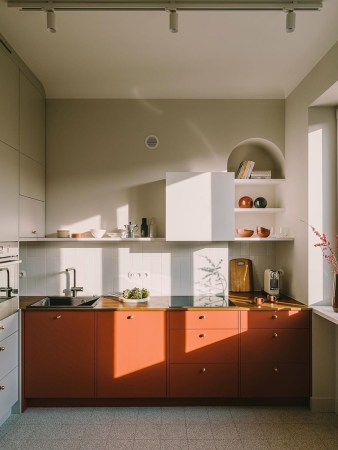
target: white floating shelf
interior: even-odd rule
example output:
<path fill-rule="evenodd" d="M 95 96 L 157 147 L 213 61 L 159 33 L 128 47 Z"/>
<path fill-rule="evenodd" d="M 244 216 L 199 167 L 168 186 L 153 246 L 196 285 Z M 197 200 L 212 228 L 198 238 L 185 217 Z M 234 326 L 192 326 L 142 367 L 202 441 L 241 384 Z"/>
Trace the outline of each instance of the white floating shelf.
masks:
<path fill-rule="evenodd" d="M 29 242 L 33 241 L 35 242 L 39 241 L 46 242 L 72 242 L 76 241 L 85 242 L 114 242 L 119 241 L 117 242 L 128 241 L 126 242 L 135 241 L 143 242 L 164 241 L 167 239 L 163 238 L 111 238 L 106 238 L 20 238 L 20 242 Z"/>
<path fill-rule="evenodd" d="M 235 213 L 244 213 L 257 214 L 255 213 L 264 214 L 273 214 L 284 211 L 284 208 L 256 208 L 252 207 L 254 208 L 235 208 Z"/>
<path fill-rule="evenodd" d="M 271 185 L 269 186 L 277 185 L 281 184 L 285 182 L 285 179 L 235 179 L 235 185 L 255 186 L 260 186 L 265 185 L 263 186 Z"/>
<path fill-rule="evenodd" d="M 264 241 L 269 242 L 274 241 L 294 241 L 294 238 L 292 237 L 266 237 L 268 238 L 252 237 L 248 238 L 242 237 L 235 237 L 234 240 L 237 241 Z"/>

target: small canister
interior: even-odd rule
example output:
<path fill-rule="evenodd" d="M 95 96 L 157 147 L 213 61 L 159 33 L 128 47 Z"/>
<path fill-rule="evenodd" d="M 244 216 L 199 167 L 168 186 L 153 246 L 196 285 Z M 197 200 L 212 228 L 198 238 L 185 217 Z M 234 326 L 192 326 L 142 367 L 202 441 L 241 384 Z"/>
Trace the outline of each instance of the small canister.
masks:
<path fill-rule="evenodd" d="M 70 236 L 70 230 L 66 229 L 61 229 L 57 230 L 57 237 L 60 238 L 69 238 Z"/>

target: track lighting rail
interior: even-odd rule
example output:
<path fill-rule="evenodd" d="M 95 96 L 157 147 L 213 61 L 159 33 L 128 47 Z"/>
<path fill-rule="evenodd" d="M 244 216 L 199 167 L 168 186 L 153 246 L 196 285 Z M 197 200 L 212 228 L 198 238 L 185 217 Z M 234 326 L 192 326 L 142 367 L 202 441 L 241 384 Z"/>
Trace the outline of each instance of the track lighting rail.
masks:
<path fill-rule="evenodd" d="M 116 1 L 112 0 L 102 1 L 79 1 L 75 0 L 65 1 L 46 1 L 42 0 L 32 1 L 27 1 L 7 0 L 8 6 L 17 8 L 23 10 L 52 10 L 56 11 L 77 10 L 88 11 L 103 10 L 123 10 L 127 11 L 156 10 L 161 11 L 165 10 L 196 11 L 207 11 L 212 10 L 219 11 L 223 10 L 236 11 L 272 11 L 276 10 L 289 11 L 317 11 L 321 9 L 323 5 L 323 0 L 302 0 L 294 1 L 290 0 L 282 1 L 265 0 L 257 1 L 234 1 L 222 0 L 209 2 L 205 0 L 200 1 L 196 0 L 186 1 L 175 0 L 174 2 L 162 1 L 135 1 L 124 0 Z"/>

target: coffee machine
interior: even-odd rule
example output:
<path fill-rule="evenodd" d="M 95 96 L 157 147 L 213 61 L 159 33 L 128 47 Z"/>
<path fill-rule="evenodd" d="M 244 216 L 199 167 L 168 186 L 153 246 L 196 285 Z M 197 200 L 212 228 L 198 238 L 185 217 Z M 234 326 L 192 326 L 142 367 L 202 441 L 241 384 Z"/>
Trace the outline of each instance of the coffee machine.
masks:
<path fill-rule="evenodd" d="M 280 270 L 266 269 L 264 272 L 264 292 L 268 294 L 268 295 L 272 295 L 279 296 L 280 292 L 280 278 L 281 272 Z"/>

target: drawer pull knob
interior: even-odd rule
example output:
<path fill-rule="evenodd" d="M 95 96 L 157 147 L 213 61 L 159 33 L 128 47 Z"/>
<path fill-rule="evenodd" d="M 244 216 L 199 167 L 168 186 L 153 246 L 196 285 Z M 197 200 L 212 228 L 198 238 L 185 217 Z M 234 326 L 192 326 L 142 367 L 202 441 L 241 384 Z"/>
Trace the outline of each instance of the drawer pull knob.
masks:
<path fill-rule="evenodd" d="M 36 234 L 38 232 L 36 230 L 32 230 L 32 234 Z"/>
<path fill-rule="evenodd" d="M 205 335 L 207 334 L 203 333 L 199 335 L 200 338 L 204 338 L 207 336 Z"/>
<path fill-rule="evenodd" d="M 277 315 L 273 315 L 272 318 L 273 319 L 277 319 L 279 317 Z"/>
<path fill-rule="evenodd" d="M 206 372 L 206 368 L 202 368 L 200 372 L 202 374 L 204 374 Z"/>
<path fill-rule="evenodd" d="M 206 316 L 204 315 L 200 316 L 199 315 L 199 319 L 204 320 L 202 319 L 206 319 Z"/>
<path fill-rule="evenodd" d="M 56 316 L 57 321 L 58 320 L 62 318 L 61 317 L 63 316 L 60 315 Z"/>
<path fill-rule="evenodd" d="M 5 347 L 0 347 L 0 351 L 5 351 Z"/>
<path fill-rule="evenodd" d="M 275 331 L 273 334 L 274 339 L 275 338 L 279 336 L 278 335 Z"/>
<path fill-rule="evenodd" d="M 0 391 L 5 390 L 5 386 L 1 385 L 0 387 Z"/>
<path fill-rule="evenodd" d="M 0 327 L 0 331 L 2 331 L 6 328 L 5 327 L 1 325 Z"/>
<path fill-rule="evenodd" d="M 134 316 L 132 315 L 128 316 L 127 315 L 127 319 L 134 319 Z"/>
<path fill-rule="evenodd" d="M 274 372 L 278 372 L 278 368 L 276 367 L 274 367 Z"/>

